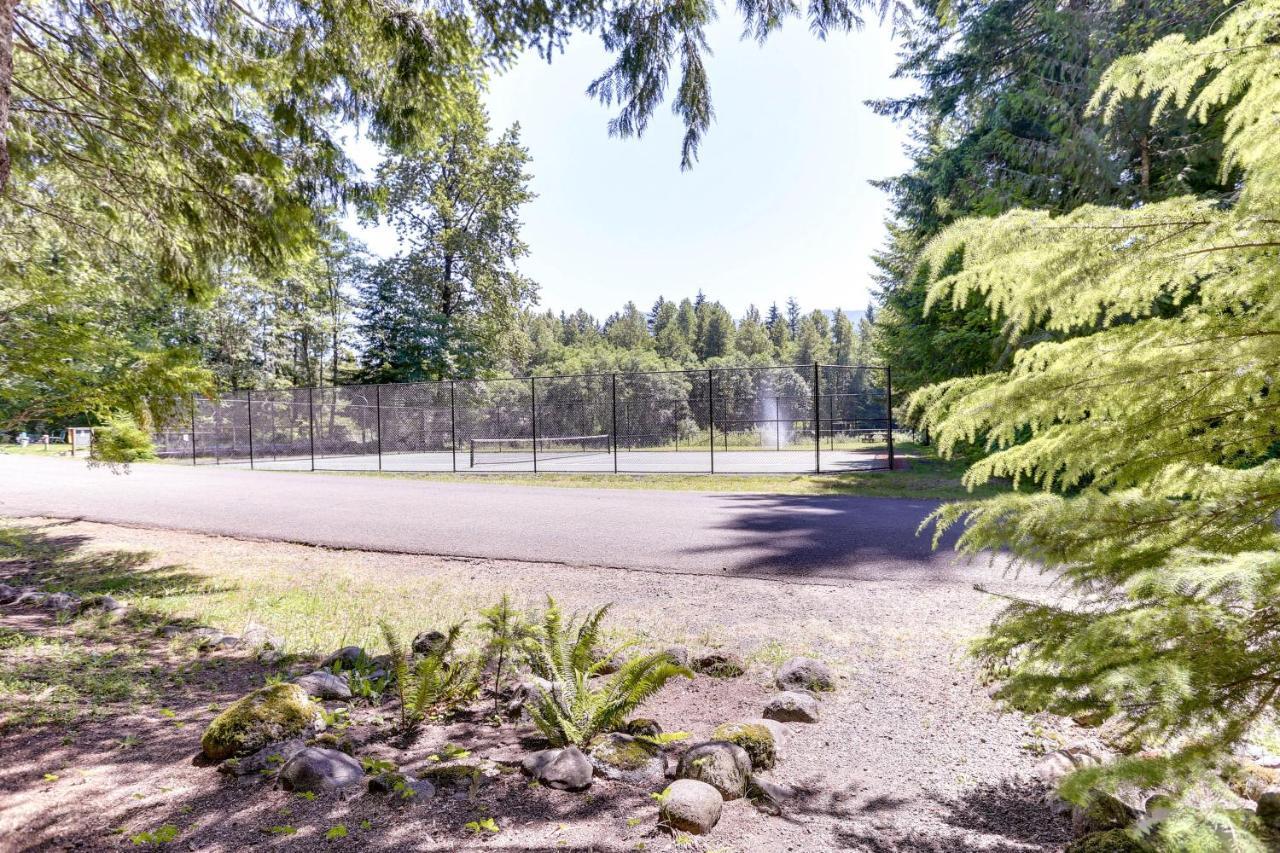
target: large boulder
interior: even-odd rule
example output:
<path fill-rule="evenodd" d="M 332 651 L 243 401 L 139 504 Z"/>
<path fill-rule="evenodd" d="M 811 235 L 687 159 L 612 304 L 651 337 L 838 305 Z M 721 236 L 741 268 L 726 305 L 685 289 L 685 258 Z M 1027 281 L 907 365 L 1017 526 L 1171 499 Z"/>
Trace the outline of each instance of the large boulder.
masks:
<path fill-rule="evenodd" d="M 280 768 L 279 779 L 285 790 L 316 793 L 355 787 L 363 784 L 364 774 L 360 763 L 345 753 L 331 749 L 308 747 L 296 753 Z"/>
<path fill-rule="evenodd" d="M 597 774 L 609 780 L 619 781 L 653 790 L 661 788 L 665 781 L 666 767 L 665 757 L 657 746 L 627 734 L 615 732 L 600 736 L 593 742 L 587 754 Z"/>
<path fill-rule="evenodd" d="M 352 694 L 347 677 L 324 670 L 317 670 L 297 678 L 292 681 L 303 688 L 308 695 L 323 700 L 348 700 L 352 698 Z"/>
<path fill-rule="evenodd" d="M 209 759 L 219 761 L 236 756 L 249 755 L 272 743 L 300 735 L 312 729 L 322 729 L 324 725 L 320 707 L 309 699 L 304 689 L 296 684 L 279 683 L 260 688 L 238 700 L 221 713 L 209 724 L 201 739 L 202 752 Z"/>
<path fill-rule="evenodd" d="M 1096 749 L 1086 745 L 1074 745 L 1048 753 L 1038 761 L 1031 773 L 1047 785 L 1055 786 L 1074 770 L 1101 765 L 1104 758 Z"/>
<path fill-rule="evenodd" d="M 816 723 L 819 718 L 818 702 L 813 696 L 807 693 L 792 691 L 786 691 L 775 695 L 769 700 L 762 714 L 764 718 L 782 722 L 795 722 Z"/>
<path fill-rule="evenodd" d="M 741 746 L 723 741 L 711 741 L 690 747 L 682 756 L 677 767 L 677 777 L 683 779 L 695 779 L 713 786 L 725 800 L 733 800 L 745 795 L 752 772 L 751 758 Z"/>
<path fill-rule="evenodd" d="M 574 791 L 584 790 L 591 785 L 594 769 L 589 759 L 575 745 L 561 749 L 551 749 L 535 752 L 526 757 L 522 763 L 522 768 L 525 773 L 545 786 L 556 789 Z"/>
<path fill-rule="evenodd" d="M 252 648 L 260 651 L 265 650 L 281 651 L 284 647 L 284 640 L 280 635 L 273 633 L 265 626 L 255 622 L 251 622 L 246 627 L 241 636 L 243 641 Z"/>
<path fill-rule="evenodd" d="M 659 818 L 663 825 L 672 830 L 696 834 L 705 834 L 711 831 L 719 821 L 723 806 L 722 796 L 712 785 L 693 779 L 677 779 L 668 786 L 659 797 Z"/>
<path fill-rule="evenodd" d="M 788 785 L 772 781 L 758 775 L 754 774 L 748 787 L 747 796 L 756 807 L 764 813 L 776 816 L 781 815 L 786 804 L 797 797 L 797 790 Z"/>
<path fill-rule="evenodd" d="M 762 721 L 757 722 L 733 722 L 720 725 L 712 733 L 713 740 L 732 743 L 744 748 L 751 760 L 753 770 L 767 770 L 775 765 L 777 758 L 777 745 L 772 731 Z"/>
<path fill-rule="evenodd" d="M 775 677 L 775 683 L 779 690 L 788 691 L 796 691 L 805 690 L 819 692 L 833 691 L 835 687 L 835 679 L 828 665 L 817 659 L 805 657 L 798 657 L 787 661 L 778 670 Z"/>

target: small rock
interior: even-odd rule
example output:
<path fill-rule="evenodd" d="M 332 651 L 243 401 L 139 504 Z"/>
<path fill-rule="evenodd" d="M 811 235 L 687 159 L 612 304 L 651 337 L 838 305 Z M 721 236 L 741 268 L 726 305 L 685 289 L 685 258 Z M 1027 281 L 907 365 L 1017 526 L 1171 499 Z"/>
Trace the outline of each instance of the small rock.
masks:
<path fill-rule="evenodd" d="M 1280 829 L 1280 790 L 1270 790 L 1261 794 L 1256 801 L 1256 813 L 1258 818 L 1268 827 L 1272 829 Z"/>
<path fill-rule="evenodd" d="M 723 806 L 721 794 L 712 786 L 694 779 L 677 779 L 668 786 L 660 796 L 659 819 L 662 824 L 672 830 L 696 834 L 705 834 L 711 831 L 719 821 Z"/>
<path fill-rule="evenodd" d="M 1125 828 L 1139 816 L 1138 810 L 1114 795 L 1100 790 L 1093 790 L 1085 805 L 1072 807 L 1071 818 L 1073 835 L 1079 838 L 1090 834 Z"/>
<path fill-rule="evenodd" d="M 692 746 L 681 756 L 677 769 L 677 778 L 698 780 L 713 786 L 726 801 L 742 797 L 746 792 L 752 771 L 751 759 L 746 751 L 736 744 L 720 741 L 713 741 Z"/>
<path fill-rule="evenodd" d="M 745 666 L 741 658 L 731 653 L 717 651 L 705 654 L 693 660 L 692 669 L 696 672 L 718 678 L 731 678 L 741 676 L 745 671 Z"/>
<path fill-rule="evenodd" d="M 285 657 L 285 653 L 273 648 L 264 648 L 259 651 L 256 656 L 258 663 L 264 666 L 273 666 L 280 663 Z"/>
<path fill-rule="evenodd" d="M 761 725 L 768 729 L 773 736 L 775 747 L 775 759 L 780 760 L 785 757 L 785 748 L 793 733 L 792 729 L 783 723 L 776 720 L 761 718 L 756 718 L 742 721 L 747 724 Z"/>
<path fill-rule="evenodd" d="M 172 639 L 183 633 L 183 629 L 180 625 L 164 625 L 158 628 L 156 633 L 163 638 L 168 639 Z"/>
<path fill-rule="evenodd" d="M 551 749 L 535 752 L 526 757 L 522 763 L 522 768 L 525 773 L 550 788 L 573 791 L 584 790 L 592 784 L 593 766 L 586 756 L 574 745 L 563 749 Z"/>
<path fill-rule="evenodd" d="M 104 611 L 110 611 L 122 608 L 126 606 L 109 594 L 104 594 L 96 598 L 95 606 Z"/>
<path fill-rule="evenodd" d="M 297 678 L 292 681 L 303 688 L 308 695 L 323 700 L 348 700 L 352 698 L 352 694 L 347 677 L 324 670 L 317 670 Z"/>
<path fill-rule="evenodd" d="M 1032 771 L 1035 776 L 1048 785 L 1056 785 L 1074 770 L 1101 765 L 1104 759 L 1092 747 L 1085 745 L 1073 745 L 1045 755 L 1035 766 Z"/>
<path fill-rule="evenodd" d="M 254 649 L 263 650 L 268 649 L 281 651 L 284 647 L 284 640 L 280 635 L 274 634 L 266 627 L 257 623 L 249 623 L 242 634 L 242 638 L 247 645 Z"/>
<path fill-rule="evenodd" d="M 795 691 L 785 691 L 774 696 L 767 704 L 762 714 L 763 718 L 786 722 L 797 722 L 816 723 L 819 718 L 818 702 L 814 697 L 808 694 Z"/>
<path fill-rule="evenodd" d="M 627 734 L 634 736 L 642 736 L 655 738 L 662 734 L 662 727 L 657 721 L 649 718 L 633 718 L 626 723 L 623 730 Z"/>
<path fill-rule="evenodd" d="M 785 691 L 805 690 L 819 692 L 833 691 L 835 687 L 835 679 L 828 665 L 817 659 L 805 657 L 797 657 L 785 662 L 776 673 L 775 682 L 778 689 Z"/>
<path fill-rule="evenodd" d="M 429 781 L 424 779 L 415 779 L 402 773 L 392 772 L 384 772 L 370 779 L 368 783 L 369 792 L 391 795 L 393 801 L 404 804 L 414 804 L 428 801 L 434 798 L 436 794 L 435 786 Z"/>
<path fill-rule="evenodd" d="M 776 816 L 781 814 L 786 803 L 795 798 L 796 790 L 788 785 L 777 783 L 754 774 L 747 790 L 747 796 L 758 809 L 764 813 Z"/>
<path fill-rule="evenodd" d="M 688 649 L 683 646 L 675 646 L 664 650 L 667 655 L 678 665 L 684 667 L 689 667 L 690 655 Z"/>
<path fill-rule="evenodd" d="M 42 603 L 43 606 L 59 613 L 63 613 L 73 615 L 80 611 L 82 604 L 80 599 L 67 593 L 56 593 L 46 597 Z"/>
<path fill-rule="evenodd" d="M 331 669 L 334 663 L 338 663 L 340 669 L 353 668 L 364 656 L 364 651 L 361 647 L 352 645 L 341 648 L 332 653 L 321 662 L 320 669 Z"/>
<path fill-rule="evenodd" d="M 241 638 L 233 635 L 224 635 L 209 644 L 207 647 L 218 650 L 224 650 L 238 648 L 244 644 Z"/>
<path fill-rule="evenodd" d="M 597 667 L 595 671 L 597 676 L 615 674 L 626 663 L 627 658 L 620 653 L 609 655 L 605 650 L 597 649 L 593 649 L 592 654 L 592 658 Z"/>
<path fill-rule="evenodd" d="M 432 630 L 421 632 L 414 637 L 412 644 L 412 651 L 416 654 L 425 655 L 442 650 L 447 639 L 446 635 L 439 631 Z"/>
<path fill-rule="evenodd" d="M 219 765 L 218 771 L 236 776 L 260 775 L 266 771 L 273 776 L 289 759 L 307 747 L 303 738 L 292 738 L 285 741 L 269 744 L 256 752 L 243 758 L 234 758 L 226 760 Z"/>
<path fill-rule="evenodd" d="M 16 606 L 42 606 L 49 596 L 45 593 L 39 591 L 32 588 L 24 588 L 11 603 Z"/>
<path fill-rule="evenodd" d="M 8 604 L 17 599 L 20 594 L 18 589 L 7 584 L 0 583 L 0 604 Z"/>
<path fill-rule="evenodd" d="M 348 788 L 363 784 L 364 775 L 360 763 L 350 756 L 340 751 L 313 747 L 308 747 L 294 754 L 280 769 L 279 778 L 284 788 L 289 791 L 318 792 Z"/>
<path fill-rule="evenodd" d="M 666 762 L 661 750 L 657 747 L 624 733 L 610 733 L 597 738 L 587 753 L 596 773 L 604 778 L 654 790 L 660 789 L 666 781 Z"/>

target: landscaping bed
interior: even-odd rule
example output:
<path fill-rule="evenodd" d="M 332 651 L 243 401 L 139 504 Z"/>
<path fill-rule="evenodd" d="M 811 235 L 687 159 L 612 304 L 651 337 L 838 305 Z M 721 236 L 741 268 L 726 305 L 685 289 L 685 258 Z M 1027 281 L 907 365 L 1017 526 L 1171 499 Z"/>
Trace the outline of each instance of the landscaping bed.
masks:
<path fill-rule="evenodd" d="M 1076 735 L 1056 722 L 999 712 L 962 652 L 991 610 L 990 599 L 963 585 L 882 582 L 831 586 L 346 552 L 88 524 L 27 522 L 7 527 L 0 581 L 78 595 L 83 605 L 74 617 L 32 600 L 0 607 L 1 714 L 0 835 L 20 849 L 176 847 L 225 850 L 278 846 L 296 849 L 545 850 L 1058 850 L 1070 839 L 1070 820 L 1045 808 L 1046 786 L 1031 773 L 1043 754 Z M 613 602 L 598 644 L 604 652 L 634 642 L 620 657 L 685 649 L 692 678 L 677 674 L 628 717 L 654 721 L 636 734 L 666 733 L 658 748 L 624 753 L 619 774 L 594 767 L 583 790 L 560 790 L 539 779 L 533 756 L 555 747 L 519 703 L 529 664 L 495 697 L 485 677 L 473 695 L 406 728 L 395 690 L 321 701 L 324 730 L 299 733 L 303 746 L 350 755 L 358 772 L 335 758 L 349 785 L 336 791 L 288 791 L 281 770 L 298 744 L 260 756 L 260 768 L 202 756 L 201 739 L 213 720 L 244 696 L 315 673 L 342 676 L 357 695 L 389 669 L 379 619 L 403 639 L 412 665 L 411 639 L 468 618 L 457 647 L 462 655 L 484 644 L 480 613 L 505 593 L 537 625 L 550 592 L 568 617 Z M 696 778 L 721 758 L 692 750 L 734 739 L 755 765 L 769 763 L 752 738 L 785 685 L 816 709 L 816 722 L 781 722 L 774 766 L 746 771 L 766 789 L 724 799 L 719 818 L 706 834 L 694 834 L 661 796 L 676 775 Z M 805 683 L 786 680 L 786 662 L 810 657 L 830 672 L 809 703 Z M 347 645 L 364 649 L 356 671 L 324 658 Z M 90 596 L 103 593 L 127 609 L 119 613 Z"/>

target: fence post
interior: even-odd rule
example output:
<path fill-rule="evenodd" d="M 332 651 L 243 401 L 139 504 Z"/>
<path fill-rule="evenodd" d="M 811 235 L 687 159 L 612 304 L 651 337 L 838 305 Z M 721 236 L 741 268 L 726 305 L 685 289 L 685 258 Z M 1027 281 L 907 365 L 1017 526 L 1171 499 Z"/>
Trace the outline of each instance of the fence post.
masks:
<path fill-rule="evenodd" d="M 315 472 L 315 457 L 314 412 L 314 388 L 308 387 L 308 406 L 309 422 L 310 444 L 310 455 L 311 471 Z"/>
<path fill-rule="evenodd" d="M 895 461 L 893 437 L 893 429 L 894 429 L 892 408 L 893 404 L 892 389 L 891 366 L 886 365 L 886 387 L 887 395 L 886 409 L 888 426 L 887 435 L 888 457 L 888 464 L 889 470 L 895 470 Z"/>
<path fill-rule="evenodd" d="M 613 470 L 616 475 L 618 472 L 618 445 L 617 422 L 617 376 L 616 372 L 611 375 L 611 427 L 613 443 Z"/>
<path fill-rule="evenodd" d="M 450 382 L 450 409 L 451 431 L 451 459 L 453 472 L 457 473 L 456 446 L 457 435 L 456 432 L 456 398 L 455 391 L 456 381 L 451 379 Z"/>
<path fill-rule="evenodd" d="M 382 471 L 383 466 L 382 455 L 382 446 L 381 427 L 382 423 L 380 397 L 380 392 L 381 384 L 376 384 L 375 390 L 376 439 L 378 471 Z M 335 393 L 335 406 L 336 404 L 336 391 Z M 367 397 L 366 402 L 367 407 Z"/>
<path fill-rule="evenodd" d="M 195 393 L 191 394 L 191 453 L 193 466 L 197 465 L 196 438 L 197 407 Z"/>
<path fill-rule="evenodd" d="M 253 421 L 253 415 L 251 393 L 251 389 L 246 389 L 246 401 L 248 428 L 248 433 L 249 455 L 251 470 L 254 469 Z"/>
<path fill-rule="evenodd" d="M 820 418 L 820 369 L 816 360 L 813 364 L 813 408 L 815 437 L 814 441 L 815 453 L 815 473 L 821 473 L 821 456 L 820 433 L 821 429 Z"/>
<path fill-rule="evenodd" d="M 709 413 L 708 424 L 710 440 L 710 473 L 715 474 L 715 457 L 714 434 L 715 425 L 714 416 L 714 387 L 713 383 L 714 375 L 712 370 L 708 369 L 707 373 L 708 385 L 708 391 Z"/>
<path fill-rule="evenodd" d="M 780 410 L 779 397 L 775 394 L 774 404 L 775 438 L 775 451 L 781 451 L 780 436 Z"/>
<path fill-rule="evenodd" d="M 537 418 L 536 377 L 530 377 L 531 389 L 531 422 L 532 444 L 532 454 L 533 472 L 537 474 L 537 449 L 538 441 Z"/>

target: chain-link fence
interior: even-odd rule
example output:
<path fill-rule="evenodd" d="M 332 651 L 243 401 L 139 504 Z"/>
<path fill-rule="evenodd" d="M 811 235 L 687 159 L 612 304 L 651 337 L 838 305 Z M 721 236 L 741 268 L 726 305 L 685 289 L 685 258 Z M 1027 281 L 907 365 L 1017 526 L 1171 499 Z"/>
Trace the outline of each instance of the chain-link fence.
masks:
<path fill-rule="evenodd" d="M 891 372 L 887 367 L 816 365 L 784 367 L 743 367 L 638 373 L 618 373 L 235 392 L 216 399 L 196 398 L 154 437 L 159 455 L 196 464 L 245 464 L 249 466 L 316 470 L 455 471 L 461 472 L 796 473 L 894 468 Z"/>

